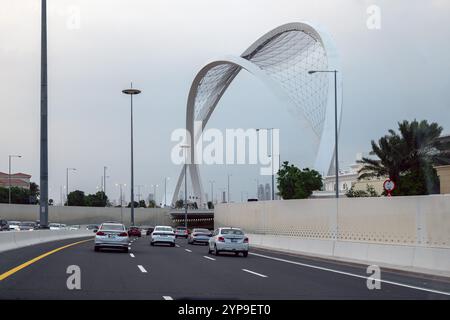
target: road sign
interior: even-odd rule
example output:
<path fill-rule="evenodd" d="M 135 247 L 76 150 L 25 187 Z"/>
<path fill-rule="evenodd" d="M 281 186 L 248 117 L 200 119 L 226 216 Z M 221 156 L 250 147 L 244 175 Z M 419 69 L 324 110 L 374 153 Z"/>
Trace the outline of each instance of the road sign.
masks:
<path fill-rule="evenodd" d="M 383 187 L 389 197 L 392 196 L 392 193 L 396 186 L 394 181 L 390 180 L 392 179 L 388 179 L 383 183 Z"/>

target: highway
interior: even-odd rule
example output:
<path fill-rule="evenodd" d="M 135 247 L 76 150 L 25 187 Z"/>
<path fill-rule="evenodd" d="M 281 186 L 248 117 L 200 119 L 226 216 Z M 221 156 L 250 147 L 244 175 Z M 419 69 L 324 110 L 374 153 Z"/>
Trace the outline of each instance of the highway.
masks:
<path fill-rule="evenodd" d="M 368 290 L 366 282 L 367 275 L 365 266 L 280 253 L 272 251 L 252 249 L 248 257 L 229 255 L 214 256 L 207 253 L 207 247 L 200 245 L 188 245 L 186 239 L 177 239 L 177 247 L 159 246 L 149 246 L 149 238 L 143 237 L 132 241 L 130 253 L 111 251 L 94 252 L 92 239 L 73 239 L 46 243 L 0 253 L 0 299 L 150 299 L 154 300 L 243 299 L 257 300 L 280 299 L 450 299 L 450 279 L 439 278 L 395 271 L 381 270 L 381 289 Z M 81 271 L 81 290 L 69 290 L 66 283 L 69 276 L 66 272 L 69 265 L 79 266 Z M 61 247 L 74 243 L 78 243 L 45 256 L 41 256 Z"/>

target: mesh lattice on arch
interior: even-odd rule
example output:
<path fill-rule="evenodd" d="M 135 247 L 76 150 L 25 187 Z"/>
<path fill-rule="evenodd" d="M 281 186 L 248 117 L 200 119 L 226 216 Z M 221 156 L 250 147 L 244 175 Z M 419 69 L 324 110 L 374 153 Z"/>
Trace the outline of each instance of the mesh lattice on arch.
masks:
<path fill-rule="evenodd" d="M 329 80 L 326 73 L 318 73 L 313 76 L 308 74 L 308 70 L 324 70 L 328 68 L 326 52 L 320 41 L 312 35 L 300 30 L 289 30 L 278 34 L 267 40 L 250 53 L 242 57 L 258 66 L 285 91 L 292 101 L 296 110 L 289 110 L 294 113 L 300 113 L 308 120 L 317 136 L 321 135 L 325 118 Z M 195 120 L 204 120 L 210 109 L 214 107 L 213 103 L 226 89 L 229 84 L 240 71 L 242 67 L 231 64 L 220 64 L 210 69 L 198 84 L 195 102 Z"/>

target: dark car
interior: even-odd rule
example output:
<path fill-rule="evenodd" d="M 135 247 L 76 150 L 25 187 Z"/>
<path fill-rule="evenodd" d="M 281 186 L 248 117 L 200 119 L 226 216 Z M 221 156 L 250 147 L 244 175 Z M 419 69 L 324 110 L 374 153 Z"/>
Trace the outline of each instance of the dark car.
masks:
<path fill-rule="evenodd" d="M 19 225 L 19 229 L 22 231 L 29 231 L 37 229 L 37 225 L 36 222 L 32 221 L 24 221 L 26 222 L 21 222 Z"/>
<path fill-rule="evenodd" d="M 139 227 L 134 226 L 130 226 L 128 230 L 128 233 L 130 237 L 141 237 L 141 231 Z"/>
<path fill-rule="evenodd" d="M 150 234 L 154 231 L 154 227 L 152 226 L 150 227 L 148 227 L 146 233 L 147 236 L 152 235 Z"/>
<path fill-rule="evenodd" d="M 211 231 L 207 229 L 201 228 L 194 228 L 188 237 L 188 243 L 191 244 L 200 243 L 204 244 L 208 244 L 209 240 L 212 235 Z"/>
<path fill-rule="evenodd" d="M 8 231 L 9 229 L 9 224 L 7 220 L 0 220 L 0 231 Z"/>

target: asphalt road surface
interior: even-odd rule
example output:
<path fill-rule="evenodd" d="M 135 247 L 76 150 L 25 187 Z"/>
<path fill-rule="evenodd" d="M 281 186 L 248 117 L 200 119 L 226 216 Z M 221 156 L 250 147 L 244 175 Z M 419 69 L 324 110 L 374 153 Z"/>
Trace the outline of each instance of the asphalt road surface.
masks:
<path fill-rule="evenodd" d="M 445 299 L 450 299 L 450 280 L 408 273 L 381 270 L 381 288 L 369 290 L 367 286 L 367 266 L 350 264 L 279 253 L 273 251 L 252 249 L 247 258 L 224 254 L 219 256 L 209 255 L 206 245 L 188 245 L 186 239 L 178 239 L 176 247 L 149 245 L 149 238 L 143 237 L 132 241 L 130 253 L 111 251 L 94 252 L 92 239 L 65 248 L 43 257 L 42 255 L 60 247 L 86 239 L 73 239 L 42 244 L 0 253 L 0 299 L 153 299 L 157 300 L 238 299 L 265 300 L 270 299 Z M 81 289 L 68 290 L 67 279 L 72 275 L 67 273 L 67 268 L 73 265 L 78 266 L 81 272 L 80 281 Z M 33 261 L 37 257 L 41 258 Z"/>

